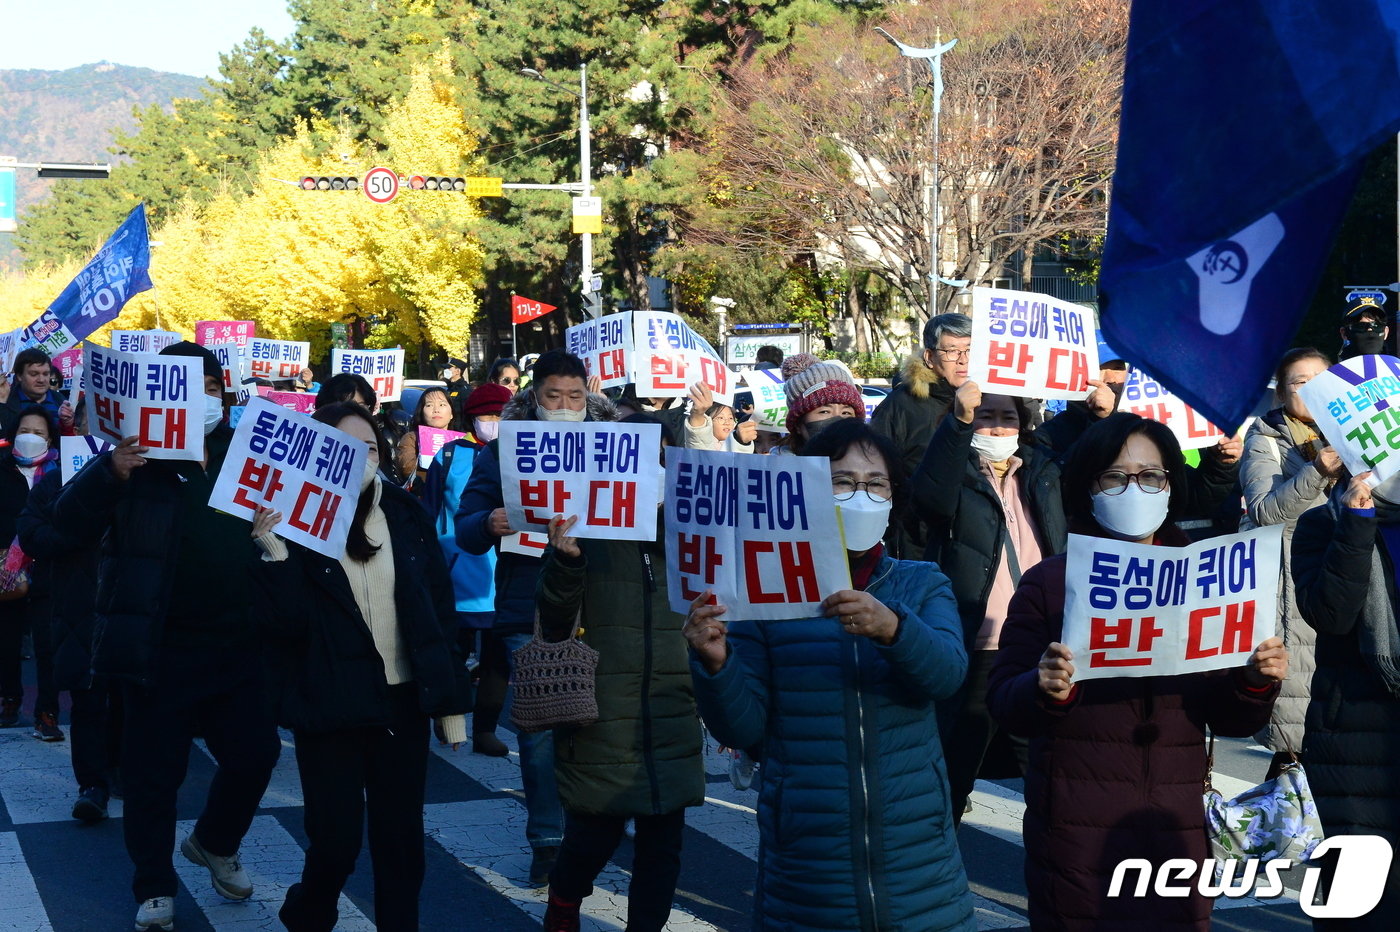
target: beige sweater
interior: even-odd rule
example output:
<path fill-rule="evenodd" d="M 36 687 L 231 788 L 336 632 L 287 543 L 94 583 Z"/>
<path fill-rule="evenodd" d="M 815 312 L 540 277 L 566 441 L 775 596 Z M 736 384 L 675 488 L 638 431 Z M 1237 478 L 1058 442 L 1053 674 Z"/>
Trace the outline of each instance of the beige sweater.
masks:
<path fill-rule="evenodd" d="M 339 561 L 346 575 L 356 603 L 370 630 L 376 648 L 383 662 L 387 681 L 390 686 L 413 681 L 413 673 L 399 628 L 394 594 L 395 574 L 392 541 L 384 511 L 379 506 L 383 483 L 376 481 L 364 494 L 374 494 L 374 503 L 366 517 L 365 530 L 367 538 L 381 548 L 367 560 L 362 562 L 346 555 Z M 448 744 L 461 743 L 466 741 L 465 717 L 461 715 L 445 716 L 441 722 Z M 279 560 L 287 558 L 285 544 L 273 534 L 272 541 L 258 540 L 268 559 Z"/>

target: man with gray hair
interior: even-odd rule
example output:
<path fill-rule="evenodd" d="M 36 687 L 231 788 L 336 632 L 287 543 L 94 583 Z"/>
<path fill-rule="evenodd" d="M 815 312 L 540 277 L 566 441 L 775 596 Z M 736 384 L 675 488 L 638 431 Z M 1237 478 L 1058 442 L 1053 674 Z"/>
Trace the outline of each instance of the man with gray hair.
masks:
<path fill-rule="evenodd" d="M 876 408 L 871 423 L 872 428 L 890 439 L 900 451 L 903 465 L 910 476 L 920 464 L 935 429 L 950 409 L 956 390 L 968 380 L 972 320 L 962 313 L 947 313 L 931 317 L 924 327 L 922 353 L 909 355 L 902 363 L 899 382 L 888 397 Z M 892 556 L 898 559 L 923 560 L 927 539 L 926 528 L 916 515 L 907 514 L 892 524 L 885 540 Z"/>

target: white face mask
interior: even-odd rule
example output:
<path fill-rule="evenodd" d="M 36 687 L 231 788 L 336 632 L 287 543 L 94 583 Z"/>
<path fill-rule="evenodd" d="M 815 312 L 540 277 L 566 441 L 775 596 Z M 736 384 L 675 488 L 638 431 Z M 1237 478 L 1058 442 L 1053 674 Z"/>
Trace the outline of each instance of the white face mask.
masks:
<path fill-rule="evenodd" d="M 41 435 L 30 433 L 23 433 L 16 436 L 13 445 L 14 454 L 18 457 L 30 460 L 36 459 L 45 455 L 49 448 L 48 443 Z"/>
<path fill-rule="evenodd" d="M 999 436 L 990 435 L 974 432 L 971 442 L 972 449 L 978 453 L 985 460 L 996 463 L 1002 462 L 1014 455 L 1019 445 L 1019 435 Z"/>
<path fill-rule="evenodd" d="M 203 429 L 204 436 L 208 436 L 223 420 L 224 414 L 222 399 L 207 394 L 204 396 L 206 406 Z"/>
<path fill-rule="evenodd" d="M 487 443 L 498 438 L 499 432 L 499 422 L 495 421 L 483 421 L 479 419 L 473 419 L 473 432 L 476 438 L 482 442 Z"/>
<path fill-rule="evenodd" d="M 857 490 L 848 500 L 837 500 L 838 517 L 843 527 L 846 550 L 854 552 L 864 552 L 874 547 L 882 538 L 888 526 L 892 505 L 892 500 L 884 500 L 871 496 L 866 490 Z"/>
<path fill-rule="evenodd" d="M 536 410 L 536 415 L 539 420 L 557 422 L 580 422 L 584 421 L 587 413 L 586 409 L 576 411 L 566 407 L 555 410 L 549 410 L 537 405 Z"/>
<path fill-rule="evenodd" d="M 1143 492 L 1135 483 L 1131 484 L 1119 494 L 1111 495 L 1100 492 L 1094 493 L 1091 498 L 1093 515 L 1098 524 L 1111 535 L 1122 540 L 1142 540 L 1154 534 L 1166 520 L 1170 499 L 1169 489 L 1154 493 Z"/>
<path fill-rule="evenodd" d="M 367 489 L 375 479 L 378 474 L 379 465 L 376 459 L 371 458 L 367 458 L 361 480 L 361 492 Z"/>

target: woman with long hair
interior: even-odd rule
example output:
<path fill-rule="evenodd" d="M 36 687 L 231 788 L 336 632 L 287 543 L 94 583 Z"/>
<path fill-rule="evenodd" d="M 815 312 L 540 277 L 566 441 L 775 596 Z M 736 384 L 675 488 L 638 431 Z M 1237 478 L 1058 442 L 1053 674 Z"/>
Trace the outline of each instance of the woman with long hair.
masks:
<path fill-rule="evenodd" d="M 432 387 L 423 391 L 420 395 L 408 428 L 400 438 L 397 447 L 397 464 L 399 475 L 406 477 L 405 488 L 421 497 L 431 459 L 423 462 L 419 454 L 419 438 L 418 429 L 422 427 L 458 431 L 458 417 L 447 389 L 440 387 Z"/>
<path fill-rule="evenodd" d="M 293 731 L 305 806 L 304 821 L 309 844 L 300 882 L 291 887 L 279 915 L 288 929 L 330 932 L 338 919 L 337 900 L 355 865 L 367 817 L 378 928 L 417 930 L 418 900 L 425 869 L 423 822 L 430 718 L 437 718 L 453 748 L 465 740 L 465 715 L 470 705 L 470 687 L 455 647 L 457 622 L 451 582 L 430 516 L 412 496 L 381 478 L 378 466 L 388 446 L 368 410 L 357 404 L 343 401 L 318 409 L 313 417 L 364 442 L 369 452 L 344 557 L 337 560 L 281 539 L 275 532 L 281 513 L 259 509 L 252 535 L 264 554 L 255 577 L 260 584 L 261 618 L 269 651 L 279 723 Z"/>

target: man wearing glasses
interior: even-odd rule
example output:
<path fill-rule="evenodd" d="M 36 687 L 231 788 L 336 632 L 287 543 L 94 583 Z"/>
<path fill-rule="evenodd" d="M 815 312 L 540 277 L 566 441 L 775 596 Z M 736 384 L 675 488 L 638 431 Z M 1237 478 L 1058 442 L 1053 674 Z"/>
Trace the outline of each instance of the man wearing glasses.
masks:
<path fill-rule="evenodd" d="M 907 473 L 912 476 L 921 462 L 934 430 L 950 409 L 956 390 L 968 380 L 972 320 L 959 312 L 933 316 L 924 327 L 922 353 L 906 357 L 900 370 L 898 382 L 889 396 L 876 408 L 871 421 L 871 428 L 890 439 L 899 451 Z M 927 536 L 926 528 L 918 517 L 908 514 L 891 521 L 886 543 L 893 558 L 923 560 Z"/>

